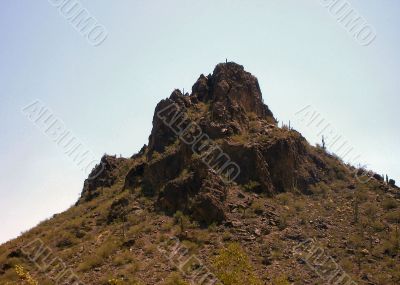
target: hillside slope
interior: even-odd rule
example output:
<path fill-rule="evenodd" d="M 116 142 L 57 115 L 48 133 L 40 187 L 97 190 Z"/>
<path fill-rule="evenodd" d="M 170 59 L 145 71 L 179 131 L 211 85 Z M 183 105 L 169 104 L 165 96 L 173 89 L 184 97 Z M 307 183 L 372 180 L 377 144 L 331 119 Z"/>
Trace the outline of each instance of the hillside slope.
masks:
<path fill-rule="evenodd" d="M 84 184 L 82 195 L 75 205 L 0 247 L 0 284 L 70 284 L 191 284 L 333 284 L 400 284 L 400 192 L 393 182 L 387 183 L 378 175 L 347 165 L 321 147 L 311 146 L 301 134 L 287 126 L 279 127 L 270 109 L 264 103 L 257 79 L 236 63 L 217 64 L 212 74 L 207 76 L 201 75 L 193 86 L 191 94 L 183 94 L 178 89 L 156 106 L 149 143 L 129 159 L 105 155 Z"/>

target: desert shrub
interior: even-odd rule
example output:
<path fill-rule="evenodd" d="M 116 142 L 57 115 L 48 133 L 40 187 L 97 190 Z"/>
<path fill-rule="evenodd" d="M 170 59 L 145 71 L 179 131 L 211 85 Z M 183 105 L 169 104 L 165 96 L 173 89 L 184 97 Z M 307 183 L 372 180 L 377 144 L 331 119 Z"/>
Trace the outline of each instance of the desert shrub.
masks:
<path fill-rule="evenodd" d="M 159 152 L 155 151 L 153 151 L 152 154 L 152 159 L 157 160 L 161 158 L 162 156 Z"/>
<path fill-rule="evenodd" d="M 366 242 L 363 237 L 360 233 L 353 233 L 349 238 L 349 244 L 353 249 L 357 249 L 365 247 L 366 243 Z"/>
<path fill-rule="evenodd" d="M 123 285 L 124 283 L 124 281 L 120 279 L 112 278 L 113 279 L 109 279 L 107 283 L 107 284 L 112 285 Z"/>
<path fill-rule="evenodd" d="M 296 211 L 298 212 L 302 211 L 305 207 L 306 206 L 305 202 L 300 200 L 296 200 L 293 205 Z"/>
<path fill-rule="evenodd" d="M 174 215 L 173 217 L 174 219 L 174 224 L 179 226 L 180 232 L 182 235 L 184 231 L 192 226 L 192 225 L 188 216 L 184 215 L 181 211 L 177 211 Z"/>
<path fill-rule="evenodd" d="M 137 284 L 137 283 L 130 281 L 124 279 L 126 278 L 117 278 L 111 275 L 104 275 L 106 276 L 102 276 L 97 283 L 97 284 L 106 285 L 130 285 Z"/>
<path fill-rule="evenodd" d="M 356 191 L 353 196 L 353 200 L 357 202 L 359 205 L 365 203 L 368 199 L 368 195 L 366 191 L 362 190 L 356 190 Z"/>
<path fill-rule="evenodd" d="M 113 254 L 119 247 L 119 245 L 120 245 L 118 241 L 114 239 L 110 239 L 105 242 L 97 249 L 96 254 L 97 255 L 103 258 L 106 258 Z"/>
<path fill-rule="evenodd" d="M 289 204 L 292 200 L 293 199 L 291 193 L 281 193 L 279 194 L 275 197 L 279 204 L 284 205 L 289 205 Z"/>
<path fill-rule="evenodd" d="M 140 248 L 144 248 L 146 246 L 147 242 L 148 241 L 144 238 L 140 238 L 136 240 L 135 243 L 136 247 Z"/>
<path fill-rule="evenodd" d="M 396 247 L 389 241 L 384 241 L 382 245 L 382 249 L 383 253 L 389 256 L 395 256 L 397 252 L 396 249 Z"/>
<path fill-rule="evenodd" d="M 179 179 L 183 179 L 182 180 L 187 178 L 191 176 L 192 174 L 192 172 L 188 172 L 190 171 L 186 168 L 184 168 L 180 173 L 178 177 Z"/>
<path fill-rule="evenodd" d="M 224 285 L 234 285 L 238 284 L 255 285 L 261 285 L 262 281 L 257 277 L 255 273 L 252 265 L 248 256 L 247 255 L 238 243 L 231 243 L 225 248 L 220 250 L 218 254 L 215 258 L 213 262 L 213 266 L 217 277 Z"/>
<path fill-rule="evenodd" d="M 218 223 L 214 222 L 208 225 L 208 231 L 211 232 L 216 232 L 217 230 L 217 224 Z"/>
<path fill-rule="evenodd" d="M 383 208 L 386 210 L 390 210 L 394 209 L 398 207 L 398 204 L 396 200 L 392 198 L 386 198 L 382 203 Z"/>
<path fill-rule="evenodd" d="M 174 224 L 174 221 L 168 221 L 166 222 L 161 225 L 161 229 L 163 232 L 167 232 L 171 230 Z"/>
<path fill-rule="evenodd" d="M 228 241 L 232 240 L 233 236 L 230 232 L 226 231 L 222 234 L 222 240 L 224 241 Z"/>
<path fill-rule="evenodd" d="M 278 240 L 276 240 L 269 246 L 271 247 L 267 250 L 270 252 L 270 256 L 271 260 L 278 260 L 282 258 L 284 254 L 283 255 L 283 251 L 285 247 L 285 246 L 282 241 Z"/>
<path fill-rule="evenodd" d="M 383 253 L 389 256 L 391 256 L 393 257 L 399 254 L 400 250 L 400 235 L 398 231 L 392 231 L 389 235 L 388 240 L 385 240 L 382 245 L 382 249 Z"/>
<path fill-rule="evenodd" d="M 84 272 L 88 271 L 101 265 L 103 261 L 103 260 L 100 256 L 92 255 L 87 258 L 78 266 L 78 270 Z"/>
<path fill-rule="evenodd" d="M 287 213 L 282 213 L 279 217 L 277 221 L 277 226 L 279 230 L 284 230 L 288 225 L 289 218 Z"/>
<path fill-rule="evenodd" d="M 177 137 L 173 144 L 168 145 L 165 149 L 165 153 L 168 154 L 174 153 L 179 147 L 180 143 L 180 139 L 178 138 Z"/>
<path fill-rule="evenodd" d="M 61 232 L 56 245 L 59 248 L 64 248 L 69 247 L 77 243 L 78 241 L 75 235 L 74 235 L 69 232 L 61 231 L 63 232 Z"/>
<path fill-rule="evenodd" d="M 206 242 L 210 240 L 210 231 L 200 230 L 201 231 L 197 231 L 195 234 L 197 244 L 201 244 Z"/>
<path fill-rule="evenodd" d="M 385 229 L 385 225 L 381 222 L 379 221 L 376 221 L 372 222 L 371 226 L 375 233 L 376 232 L 381 232 Z"/>
<path fill-rule="evenodd" d="M 255 214 L 259 214 L 258 215 L 263 213 L 265 209 L 265 206 L 263 200 L 256 200 L 256 201 L 252 203 L 251 208 Z"/>
<path fill-rule="evenodd" d="M 340 164 L 335 164 L 337 165 L 334 165 L 333 169 L 335 176 L 335 178 L 341 180 L 345 180 L 347 176 L 348 172 L 346 168 Z"/>
<path fill-rule="evenodd" d="M 256 181 L 250 180 L 248 183 L 243 185 L 243 189 L 248 192 L 259 192 L 260 190 L 261 185 L 260 183 Z"/>
<path fill-rule="evenodd" d="M 198 248 L 198 245 L 195 243 L 188 240 L 184 240 L 183 239 L 182 244 L 184 247 L 185 248 L 191 253 L 195 252 Z"/>
<path fill-rule="evenodd" d="M 167 279 L 164 283 L 163 285 L 189 285 L 189 283 L 183 280 L 181 276 L 177 273 L 172 273 Z"/>
<path fill-rule="evenodd" d="M 381 187 L 381 183 L 374 179 L 371 179 L 368 183 L 364 183 L 369 189 L 371 191 L 377 192 L 382 194 L 385 192 L 383 192 Z"/>
<path fill-rule="evenodd" d="M 286 276 L 282 276 L 275 278 L 273 282 L 273 285 L 290 285 L 289 281 L 288 281 Z"/>
<path fill-rule="evenodd" d="M 119 266 L 126 264 L 133 264 L 135 260 L 132 252 L 128 251 L 123 251 L 123 252 L 116 255 L 113 261 L 113 264 Z"/>
<path fill-rule="evenodd" d="M 307 225 L 308 221 L 309 221 L 309 217 L 306 212 L 302 212 L 298 213 L 297 217 L 299 221 L 300 225 Z"/>
<path fill-rule="evenodd" d="M 249 122 L 249 127 L 250 131 L 255 132 L 259 130 L 260 130 L 261 126 L 259 122 L 257 121 L 253 121 Z"/>
<path fill-rule="evenodd" d="M 257 114 L 254 112 L 247 112 L 247 114 L 250 120 L 253 121 L 257 120 L 258 118 Z"/>
<path fill-rule="evenodd" d="M 377 206 L 373 204 L 369 204 L 366 208 L 365 211 L 365 215 L 366 215 L 368 219 L 373 220 L 377 219 L 376 218 L 376 217 L 378 210 Z"/>
<path fill-rule="evenodd" d="M 148 255 L 152 254 L 157 250 L 157 246 L 155 244 L 149 243 L 147 244 L 146 244 L 144 248 L 144 252 Z"/>
<path fill-rule="evenodd" d="M 128 231 L 127 234 L 128 237 L 135 237 L 141 233 L 144 232 L 145 228 L 143 224 L 133 225 Z"/>
<path fill-rule="evenodd" d="M 19 277 L 19 278 L 25 282 L 30 285 L 39 285 L 38 281 L 35 280 L 30 274 L 30 273 L 25 270 L 23 266 L 19 265 L 16 265 L 15 267 L 15 271 Z"/>
<path fill-rule="evenodd" d="M 17 257 L 10 257 L 6 259 L 7 261 L 7 265 L 11 266 L 10 267 L 10 268 L 14 268 L 21 263 L 21 259 Z"/>
<path fill-rule="evenodd" d="M 353 271 L 354 262 L 350 259 L 348 258 L 344 258 L 340 263 L 343 269 L 347 272 L 347 271 L 349 272 Z"/>
<path fill-rule="evenodd" d="M 233 135 L 230 137 L 232 141 L 243 144 L 247 143 L 249 138 L 248 139 L 248 135 L 244 133 L 240 134 L 237 134 Z"/>
<path fill-rule="evenodd" d="M 83 271 L 87 271 L 93 268 L 95 268 L 99 266 L 118 249 L 120 244 L 117 240 L 113 239 L 110 239 L 106 241 L 96 250 L 96 252 L 90 256 L 83 262 L 78 266 L 78 270 Z"/>
<path fill-rule="evenodd" d="M 325 197 L 328 192 L 330 191 L 330 189 L 324 182 L 320 182 L 318 183 L 310 186 L 309 189 L 313 195 L 320 195 L 324 197 Z"/>
<path fill-rule="evenodd" d="M 386 218 L 389 222 L 394 223 L 400 224 L 400 210 L 398 210 L 396 211 L 387 213 L 386 216 Z"/>

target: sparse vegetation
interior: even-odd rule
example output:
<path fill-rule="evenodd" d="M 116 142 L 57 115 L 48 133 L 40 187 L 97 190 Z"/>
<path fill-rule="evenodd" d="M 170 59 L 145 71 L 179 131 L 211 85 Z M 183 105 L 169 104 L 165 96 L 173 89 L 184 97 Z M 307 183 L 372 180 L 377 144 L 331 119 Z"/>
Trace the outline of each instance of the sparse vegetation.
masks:
<path fill-rule="evenodd" d="M 261 190 L 259 189 L 261 185 L 258 181 L 256 181 L 250 180 L 247 184 L 243 185 L 244 190 L 250 192 L 255 192 Z"/>
<path fill-rule="evenodd" d="M 113 278 L 109 280 L 108 279 L 108 284 L 111 285 L 122 285 L 124 284 L 123 280 L 114 278 Z"/>
<path fill-rule="evenodd" d="M 111 238 L 106 241 L 99 247 L 97 248 L 95 253 L 89 256 L 84 262 L 80 264 L 78 268 L 79 270 L 84 272 L 90 270 L 99 266 L 104 263 L 106 259 L 110 257 L 119 247 L 120 246 L 120 242 L 113 238 Z"/>
<path fill-rule="evenodd" d="M 283 276 L 279 276 L 281 277 L 277 277 L 273 282 L 273 285 L 290 285 L 289 280 L 288 282 L 287 277 Z"/>
<path fill-rule="evenodd" d="M 16 265 L 15 267 L 15 271 L 19 278 L 27 284 L 30 285 L 39 285 L 38 281 L 33 278 L 28 271 L 25 270 L 23 266 L 19 265 Z"/>
<path fill-rule="evenodd" d="M 232 135 L 230 138 L 232 141 L 238 143 L 243 144 L 247 143 L 249 139 L 248 140 L 248 135 L 246 134 L 234 134 L 236 135 Z"/>
<path fill-rule="evenodd" d="M 231 243 L 225 248 L 221 250 L 214 260 L 213 265 L 215 269 L 215 272 L 219 280 L 225 285 L 247 284 L 250 285 L 261 285 L 262 281 L 257 277 L 255 273 L 252 265 L 247 255 L 238 243 Z"/>
<path fill-rule="evenodd" d="M 326 197 L 327 193 L 331 190 L 330 189 L 324 182 L 320 182 L 315 185 L 311 185 L 310 187 L 310 191 L 314 194 L 312 195 L 320 195 L 324 197 Z"/>
<path fill-rule="evenodd" d="M 189 218 L 180 211 L 177 211 L 174 215 L 174 220 L 175 224 L 179 226 L 179 230 L 180 230 L 179 234 L 182 235 L 184 234 L 186 230 L 190 225 L 191 224 Z"/>
<path fill-rule="evenodd" d="M 191 285 L 188 282 L 184 281 L 180 275 L 181 274 L 176 273 L 172 273 L 167 279 L 166 282 L 162 285 Z"/>

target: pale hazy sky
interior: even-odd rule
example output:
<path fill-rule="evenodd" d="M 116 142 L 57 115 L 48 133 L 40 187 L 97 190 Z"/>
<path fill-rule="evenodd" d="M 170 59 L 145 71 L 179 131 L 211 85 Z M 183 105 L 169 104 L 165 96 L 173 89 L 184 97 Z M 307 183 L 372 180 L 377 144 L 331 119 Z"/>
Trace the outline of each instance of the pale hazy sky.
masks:
<path fill-rule="evenodd" d="M 265 101 L 280 121 L 292 120 L 292 124 L 313 144 L 319 141 L 316 129 L 297 121 L 294 113 L 310 104 L 340 135 L 344 137 L 370 168 L 400 180 L 400 137 L 399 133 L 400 47 L 400 2 L 396 0 L 352 0 L 348 2 L 376 29 L 377 38 L 370 46 L 362 46 L 340 25 L 319 0 L 208 0 L 130 1 L 80 0 L 83 5 L 108 31 L 108 38 L 98 47 L 91 46 L 48 1 L 8 0 L 0 3 L 0 196 L 0 243 L 14 237 L 55 213 L 63 211 L 75 202 L 79 196 L 86 175 L 43 132 L 21 112 L 22 108 L 38 99 L 51 109 L 65 124 L 99 159 L 103 153 L 129 156 L 138 151 L 147 141 L 155 105 L 160 100 L 169 96 L 174 87 L 189 90 L 201 73 L 210 74 L 216 64 L 227 59 L 241 64 L 259 79 Z"/>

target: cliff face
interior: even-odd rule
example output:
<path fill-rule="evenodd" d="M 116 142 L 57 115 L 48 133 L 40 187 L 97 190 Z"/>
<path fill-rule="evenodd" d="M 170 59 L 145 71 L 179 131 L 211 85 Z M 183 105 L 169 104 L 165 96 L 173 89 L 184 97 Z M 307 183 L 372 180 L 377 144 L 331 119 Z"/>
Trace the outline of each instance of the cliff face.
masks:
<path fill-rule="evenodd" d="M 340 277 L 352 284 L 400 284 L 400 248 L 399 243 L 400 205 L 400 192 L 393 181 L 385 181 L 380 175 L 372 173 L 368 179 L 357 179 L 364 171 L 344 164 L 336 157 L 320 147 L 313 147 L 296 131 L 286 126 L 279 128 L 269 108 L 264 103 L 257 79 L 237 63 L 218 64 L 211 75 L 201 75 L 194 85 L 190 94 L 183 94 L 178 89 L 155 107 L 153 126 L 147 145 L 129 159 L 105 155 L 85 182 L 81 196 L 77 203 L 65 212 L 55 215 L 14 240 L 0 246 L 0 284 L 38 284 L 80 284 L 113 285 L 150 284 L 168 285 L 205 284 L 196 280 L 205 276 L 194 276 L 184 270 L 199 267 L 186 266 L 191 257 L 207 267 L 206 275 L 218 278 L 220 284 L 247 284 L 251 285 L 272 284 L 328 284 L 327 268 L 321 266 L 319 255 L 314 267 L 304 258 L 314 253 L 303 252 L 311 246 L 324 260 L 334 261 L 330 268 L 340 268 Z M 172 241 L 173 247 L 165 250 Z"/>

